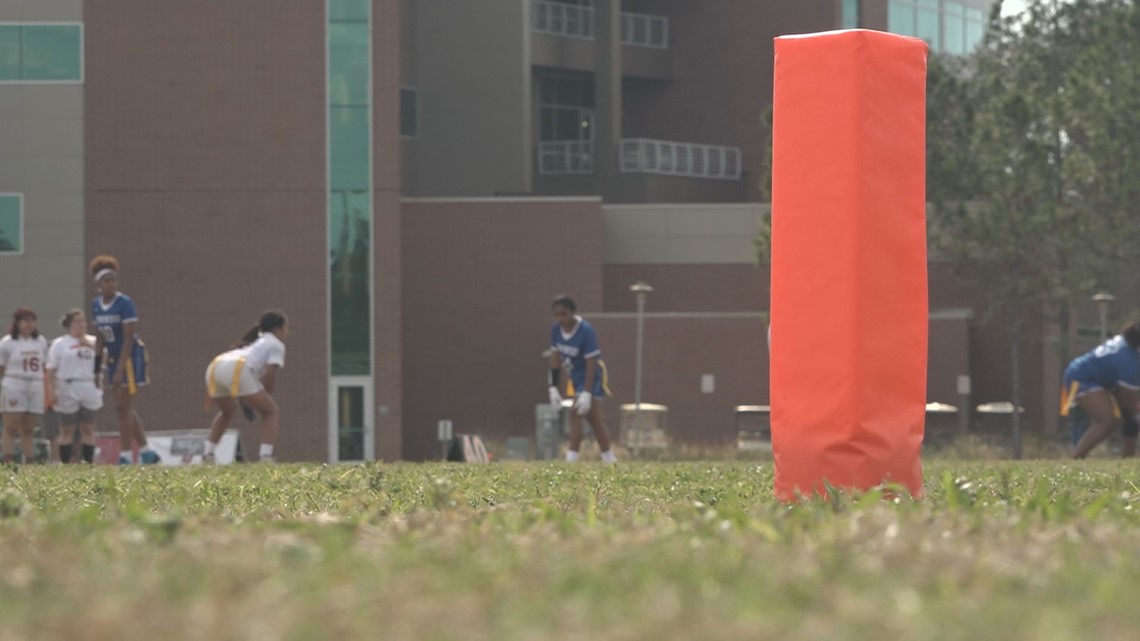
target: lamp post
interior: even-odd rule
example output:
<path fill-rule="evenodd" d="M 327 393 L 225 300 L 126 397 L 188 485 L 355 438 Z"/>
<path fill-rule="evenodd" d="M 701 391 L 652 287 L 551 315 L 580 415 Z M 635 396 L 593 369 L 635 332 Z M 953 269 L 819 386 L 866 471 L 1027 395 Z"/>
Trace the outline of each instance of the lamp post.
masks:
<path fill-rule="evenodd" d="M 642 372 L 643 352 L 644 314 L 645 306 L 648 295 L 654 288 L 643 281 L 639 281 L 630 287 L 630 291 L 634 294 L 637 306 L 636 350 L 635 375 L 635 399 L 634 424 L 635 428 L 634 457 L 638 456 L 642 435 L 642 429 L 640 417 L 641 413 Z"/>
<path fill-rule="evenodd" d="M 1092 300 L 1097 304 L 1099 313 L 1100 327 L 1100 342 L 1102 343 L 1107 340 L 1107 320 L 1109 307 L 1115 300 L 1115 296 L 1106 292 L 1101 292 L 1092 296 Z"/>

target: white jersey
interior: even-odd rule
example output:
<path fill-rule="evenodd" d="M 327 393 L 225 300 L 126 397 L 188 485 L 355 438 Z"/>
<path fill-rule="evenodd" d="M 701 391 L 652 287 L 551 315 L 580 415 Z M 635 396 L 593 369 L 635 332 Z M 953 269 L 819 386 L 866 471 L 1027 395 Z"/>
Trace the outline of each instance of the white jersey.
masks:
<path fill-rule="evenodd" d="M 27 380 L 43 380 L 47 356 L 48 342 L 46 338 L 41 335 L 34 338 L 13 338 L 9 335 L 5 335 L 0 341 L 0 367 L 4 367 L 4 378 L 9 378 Z"/>
<path fill-rule="evenodd" d="M 65 335 L 55 339 L 52 343 L 48 353 L 47 369 L 54 371 L 57 379 L 61 381 L 95 381 L 94 360 L 96 355 L 95 346 L 96 338 L 92 335 L 86 335 L 84 340 L 69 335 Z"/>
<path fill-rule="evenodd" d="M 238 350 L 245 358 L 245 366 L 255 375 L 256 379 L 260 380 L 266 367 L 270 365 L 276 365 L 280 368 L 284 367 L 286 349 L 284 343 L 272 333 L 262 333 L 254 343 Z"/>

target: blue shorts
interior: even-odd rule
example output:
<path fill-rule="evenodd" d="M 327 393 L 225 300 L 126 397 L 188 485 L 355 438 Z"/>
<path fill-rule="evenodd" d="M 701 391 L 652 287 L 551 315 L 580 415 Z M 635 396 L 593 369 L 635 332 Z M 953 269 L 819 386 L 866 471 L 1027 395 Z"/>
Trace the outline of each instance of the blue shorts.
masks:
<path fill-rule="evenodd" d="M 595 377 L 593 396 L 597 398 L 604 398 L 609 395 L 613 395 L 608 386 L 608 374 L 604 361 L 598 360 L 598 370 Z M 572 372 L 566 391 L 568 397 L 573 397 L 585 387 L 585 371 L 580 373 L 576 372 Z"/>
<path fill-rule="evenodd" d="M 148 366 L 149 358 L 145 344 L 139 339 L 132 348 L 130 361 L 126 363 L 127 370 L 125 374 L 125 380 L 131 393 L 135 393 L 137 388 L 149 383 Z M 106 372 L 106 381 L 109 386 L 119 365 L 116 357 L 108 356 L 108 360 Z"/>

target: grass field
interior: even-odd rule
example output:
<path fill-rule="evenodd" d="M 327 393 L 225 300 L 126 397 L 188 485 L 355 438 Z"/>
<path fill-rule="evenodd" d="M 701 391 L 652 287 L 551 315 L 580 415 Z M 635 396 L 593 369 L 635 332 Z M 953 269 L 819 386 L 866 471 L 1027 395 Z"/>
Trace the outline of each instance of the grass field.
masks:
<path fill-rule="evenodd" d="M 625 463 L 615 468 L 555 464 L 307 466 L 292 465 L 173 469 L 28 467 L 0 472 L 0 639 L 349 639 L 784 639 L 832 641 L 848 639 L 1140 639 L 1140 464 L 1096 461 L 1084 463 L 929 463 L 925 500 L 885 499 L 877 493 L 787 507 L 771 500 L 771 466 L 757 463 Z"/>

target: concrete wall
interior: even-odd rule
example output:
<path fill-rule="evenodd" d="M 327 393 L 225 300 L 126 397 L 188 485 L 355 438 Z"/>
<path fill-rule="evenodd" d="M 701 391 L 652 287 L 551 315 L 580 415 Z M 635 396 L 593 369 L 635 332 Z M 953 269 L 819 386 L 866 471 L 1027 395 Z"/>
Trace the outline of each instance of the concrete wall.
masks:
<path fill-rule="evenodd" d="M 61 333 L 56 320 L 67 309 L 84 304 L 87 280 L 83 276 L 84 248 L 84 85 L 72 84 L 0 84 L 0 192 L 23 193 L 23 255 L 0 255 L 0 317 L 6 329 L 11 310 L 26 304 L 38 311 L 42 331 L 50 337 Z M 84 16 L 82 0 L 0 0 L 0 22 L 83 22 Z"/>
<path fill-rule="evenodd" d="M 602 309 L 602 210 L 597 199 L 490 200 L 478 201 L 404 200 L 404 456 L 412 459 L 437 458 L 436 424 L 439 419 L 453 419 L 456 432 L 478 432 L 495 438 L 534 435 L 534 405 L 546 398 L 545 375 L 549 364 L 540 354 L 549 346 L 550 302 L 558 292 L 570 294 L 587 316 Z"/>
<path fill-rule="evenodd" d="M 748 204 L 712 205 L 707 204 L 656 204 L 652 205 L 606 205 L 604 209 L 605 241 L 605 260 L 607 264 L 700 264 L 753 263 L 757 257 L 753 241 L 759 230 L 762 217 L 770 207 Z"/>
<path fill-rule="evenodd" d="M 709 444 L 725 444 L 736 439 L 735 406 L 743 404 L 766 404 L 768 400 L 768 354 L 766 340 L 766 315 L 754 313 L 722 314 L 688 313 L 648 313 L 645 323 L 642 402 L 667 405 L 669 409 L 667 432 L 671 439 L 678 442 Z M 620 405 L 634 402 L 636 314 L 587 315 L 597 330 L 614 396 L 603 404 L 607 424 L 616 436 L 620 418 Z M 712 394 L 701 393 L 701 376 L 714 375 L 715 388 Z"/>
<path fill-rule="evenodd" d="M 417 163 L 415 184 L 406 185 L 405 194 L 416 196 L 489 196 L 502 193 L 524 193 L 530 191 L 532 147 L 530 119 L 531 69 L 528 55 L 530 1 L 526 0 L 498 0 L 494 2 L 455 2 L 451 0 L 420 0 L 417 6 L 415 63 L 418 79 L 421 121 L 419 137 L 406 157 Z"/>

